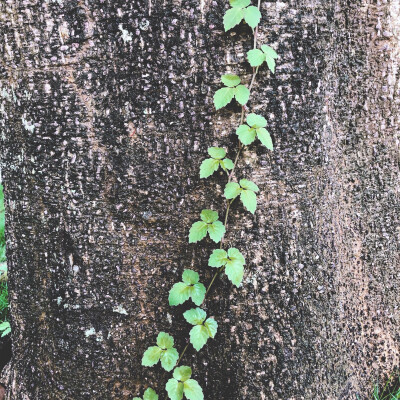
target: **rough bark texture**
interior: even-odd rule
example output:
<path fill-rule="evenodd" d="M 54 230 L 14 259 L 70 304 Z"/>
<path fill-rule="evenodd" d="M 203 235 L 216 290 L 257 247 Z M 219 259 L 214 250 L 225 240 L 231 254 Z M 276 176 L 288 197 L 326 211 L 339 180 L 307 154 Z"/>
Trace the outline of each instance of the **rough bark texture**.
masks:
<path fill-rule="evenodd" d="M 149 385 L 161 392 L 170 374 L 140 366 L 141 356 L 161 329 L 175 335 L 178 349 L 183 349 L 189 328 L 181 316 L 186 307 L 170 308 L 167 304 L 168 291 L 186 266 L 199 271 L 205 283 L 212 277 L 206 261 L 213 247 L 211 242 L 188 245 L 187 231 L 203 207 L 224 211 L 221 194 L 226 177 L 216 175 L 206 183 L 198 178 L 198 167 L 209 145 L 224 145 L 234 154 L 239 111 L 235 105 L 216 113 L 211 102 L 221 74 L 231 70 L 249 79 L 251 71 L 244 57 L 251 44 L 251 30 L 243 25 L 225 35 L 221 22 L 227 1 L 192 0 L 80 0 L 3 0 L 0 4 L 1 63 L 0 67 L 1 165 L 4 174 L 14 356 L 7 375 L 8 399 L 129 399 Z M 246 253 L 247 265 L 243 287 L 235 290 L 225 278 L 219 279 L 205 307 L 219 322 L 219 334 L 200 353 L 188 352 L 183 363 L 191 366 L 208 399 L 344 399 L 367 398 L 373 381 L 399 365 L 399 166 L 398 162 L 400 99 L 399 89 L 400 1 L 293 0 L 289 1 L 262 1 L 261 40 L 274 46 L 281 56 L 275 77 L 261 70 L 249 107 L 267 117 L 276 148 L 272 154 L 259 146 L 249 146 L 240 162 L 237 176 L 253 179 L 262 189 L 258 209 L 254 218 L 236 203 L 229 220 L 228 242 Z"/>

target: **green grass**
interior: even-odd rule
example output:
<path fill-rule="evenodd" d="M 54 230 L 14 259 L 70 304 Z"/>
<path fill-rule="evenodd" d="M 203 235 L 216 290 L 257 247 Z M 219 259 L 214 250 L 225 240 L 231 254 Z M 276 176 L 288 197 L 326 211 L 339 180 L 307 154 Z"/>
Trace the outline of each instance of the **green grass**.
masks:
<path fill-rule="evenodd" d="M 400 400 L 400 372 L 397 372 L 390 377 L 382 388 L 378 383 L 374 387 L 373 395 L 371 400 Z"/>

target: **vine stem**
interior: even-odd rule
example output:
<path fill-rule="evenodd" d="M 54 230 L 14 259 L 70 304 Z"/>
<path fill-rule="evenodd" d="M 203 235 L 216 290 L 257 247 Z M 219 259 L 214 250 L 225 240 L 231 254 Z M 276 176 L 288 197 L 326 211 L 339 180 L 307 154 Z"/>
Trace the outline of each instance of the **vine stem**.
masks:
<path fill-rule="evenodd" d="M 239 157 L 241 152 L 244 147 L 239 139 L 238 150 L 235 157 L 234 165 L 228 177 L 228 183 L 231 182 L 238 162 Z M 206 290 L 205 296 L 201 305 L 203 304 L 206 298 L 218 275 L 224 270 L 225 266 L 221 266 L 214 275 L 211 281 Z M 224 225 L 226 230 L 229 213 L 231 205 L 235 199 L 230 200 L 232 201 L 227 200 L 227 206 L 225 214 Z M 251 80 L 249 87 L 249 92 L 251 93 L 259 67 L 253 68 L 253 72 Z M 188 349 L 189 343 L 187 343 L 184 349 L 180 355 L 175 367 L 177 367 Z M 254 41 L 253 48 L 256 49 L 257 48 L 258 24 L 254 31 Z M 246 106 L 242 106 L 240 121 L 240 125 L 242 125 L 244 121 L 244 115 L 246 110 Z M 220 242 L 220 249 L 222 249 L 225 233 Z M 258 9 L 260 9 L 261 0 L 258 0 Z M 164 399 L 164 400 L 168 400 L 168 393 Z"/>

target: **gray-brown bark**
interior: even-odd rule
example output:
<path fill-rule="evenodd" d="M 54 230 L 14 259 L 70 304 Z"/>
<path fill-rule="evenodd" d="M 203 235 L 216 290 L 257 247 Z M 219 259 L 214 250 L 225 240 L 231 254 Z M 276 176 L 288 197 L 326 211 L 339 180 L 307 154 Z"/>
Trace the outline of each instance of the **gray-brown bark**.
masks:
<path fill-rule="evenodd" d="M 216 113 L 211 100 L 221 74 L 231 70 L 248 79 L 251 73 L 243 54 L 251 47 L 251 31 L 244 25 L 225 35 L 221 22 L 227 1 L 86 1 L 1 1 L 0 5 L 1 62 L 0 66 L 1 162 L 5 182 L 14 356 L 9 369 L 7 399 L 129 399 L 149 385 L 162 392 L 169 374 L 139 366 L 142 353 L 161 329 L 174 335 L 179 349 L 183 349 L 189 328 L 182 318 L 183 306 L 172 310 L 167 304 L 168 290 L 189 265 L 208 283 L 212 273 L 206 264 L 213 243 L 187 244 L 188 229 L 203 207 L 223 211 L 223 176 L 200 182 L 197 171 L 209 145 L 225 145 L 233 155 L 237 144 L 238 109 L 234 106 Z M 209 399 L 345 399 L 366 398 L 373 380 L 399 366 L 399 170 L 398 166 L 400 1 L 293 1 L 262 1 L 261 40 L 274 46 L 281 56 L 275 77 L 261 71 L 249 107 L 267 117 L 276 148 L 273 153 L 251 145 L 240 162 L 237 176 L 253 179 L 261 188 L 259 206 L 254 218 L 235 203 L 229 221 L 227 241 L 245 253 L 247 264 L 243 287 L 235 289 L 223 278 L 218 280 L 205 308 L 219 323 L 219 334 L 198 354 L 192 350 L 184 357 Z"/>

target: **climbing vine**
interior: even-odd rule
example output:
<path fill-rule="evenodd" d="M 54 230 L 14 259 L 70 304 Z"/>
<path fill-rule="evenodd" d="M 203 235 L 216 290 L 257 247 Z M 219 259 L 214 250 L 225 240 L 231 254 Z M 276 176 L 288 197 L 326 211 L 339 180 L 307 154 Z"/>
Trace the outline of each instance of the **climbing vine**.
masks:
<path fill-rule="evenodd" d="M 208 148 L 209 157 L 200 164 L 200 178 L 206 179 L 221 168 L 227 175 L 227 181 L 224 191 L 226 206 L 224 221 L 219 220 L 219 216 L 216 211 L 208 209 L 201 210 L 199 221 L 194 222 L 189 231 L 189 243 L 194 243 L 202 240 L 208 235 L 212 241 L 219 244 L 219 248 L 212 251 L 207 265 L 217 269 L 207 289 L 200 281 L 199 274 L 191 270 L 185 270 L 182 275 L 182 281 L 174 284 L 169 293 L 169 304 L 176 307 L 190 299 L 198 307 L 187 310 L 183 315 L 186 321 L 192 326 L 189 336 L 190 343 L 196 351 L 200 351 L 210 338 L 214 338 L 219 326 L 213 317 L 207 318 L 207 314 L 201 307 L 218 275 L 224 273 L 235 286 L 240 287 L 244 274 L 245 258 L 239 249 L 232 247 L 225 250 L 223 244 L 230 208 L 233 202 L 239 198 L 245 209 L 254 214 L 257 206 L 257 195 L 259 188 L 255 183 L 245 178 L 235 181 L 235 171 L 242 149 L 257 139 L 269 150 L 273 150 L 273 144 L 269 133 L 266 128 L 267 122 L 263 116 L 252 113 L 247 114 L 247 105 L 259 69 L 265 62 L 271 72 L 275 73 L 275 61 L 278 55 L 272 48 L 264 44 L 258 46 L 258 25 L 261 19 L 260 0 L 257 6 L 250 5 L 251 0 L 229 0 L 231 6 L 225 14 L 223 20 L 225 31 L 230 30 L 244 20 L 252 29 L 254 40 L 253 48 L 247 52 L 247 59 L 253 70 L 252 78 L 248 87 L 242 83 L 240 77 L 234 74 L 222 74 L 221 81 L 224 86 L 215 92 L 213 99 L 216 111 L 226 106 L 234 99 L 242 106 L 239 127 L 235 130 L 239 140 L 239 144 L 234 161 L 226 157 L 227 153 L 225 149 L 217 147 Z M 191 378 L 192 370 L 187 366 L 178 366 L 189 346 L 188 342 L 180 355 L 174 345 L 174 338 L 167 333 L 161 331 L 156 338 L 156 345 L 148 348 L 143 355 L 142 366 L 152 367 L 159 362 L 167 372 L 173 371 L 173 377 L 168 380 L 165 387 L 167 395 L 164 399 L 181 400 L 184 396 L 190 400 L 204 400 L 203 390 L 197 381 Z M 143 400 L 157 400 L 160 398 L 153 389 L 149 388 L 144 393 Z M 141 400 L 138 396 L 132 400 Z"/>

